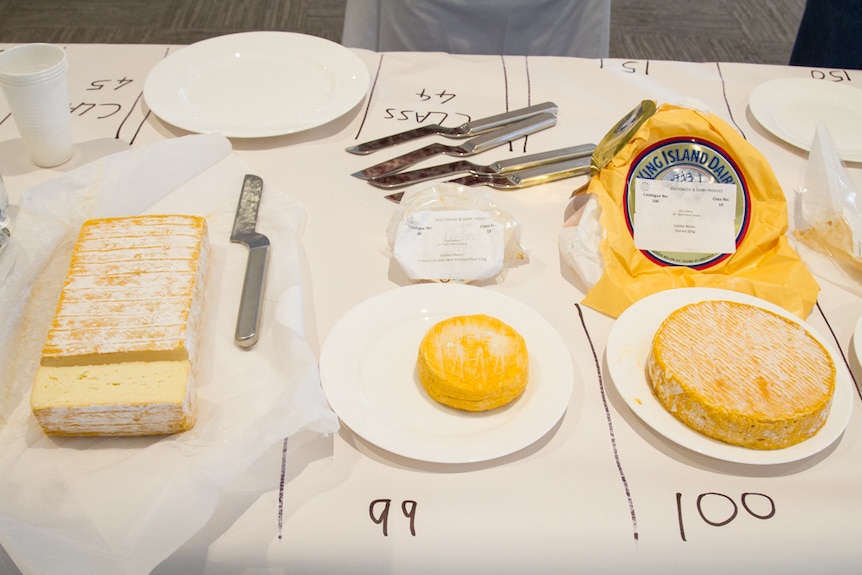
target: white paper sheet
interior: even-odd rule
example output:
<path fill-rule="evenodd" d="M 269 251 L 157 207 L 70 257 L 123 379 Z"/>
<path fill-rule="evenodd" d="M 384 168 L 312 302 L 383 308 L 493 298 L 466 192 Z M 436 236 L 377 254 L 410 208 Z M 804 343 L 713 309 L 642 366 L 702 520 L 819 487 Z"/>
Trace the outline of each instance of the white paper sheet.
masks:
<path fill-rule="evenodd" d="M 251 350 L 241 350 L 232 340 L 247 249 L 228 241 L 242 179 L 250 169 L 231 153 L 229 142 L 219 136 L 188 136 L 135 149 L 89 164 L 29 191 L 16 222 L 17 256 L 13 273 L 20 277 L 16 287 L 39 278 L 29 302 L 23 297 L 17 314 L 3 315 L 3 334 L 14 334 L 19 345 L 4 348 L 2 385 L 14 390 L 0 414 L 8 417 L 0 432 L 0 541 L 23 573 L 148 573 L 206 524 L 229 482 L 244 472 L 260 455 L 276 443 L 301 430 L 330 434 L 338 429 L 337 417 L 328 409 L 319 385 L 316 361 L 303 336 L 307 325 L 313 325 L 308 274 L 299 237 L 305 211 L 296 201 L 274 189 L 264 189 L 258 227 L 272 242 L 259 344 Z M 28 401 L 29 387 L 53 307 L 45 302 L 55 302 L 68 259 L 68 246 L 83 219 L 97 215 L 119 215 L 144 211 L 152 213 L 198 213 L 208 218 L 211 247 L 211 265 L 205 295 L 204 337 L 202 342 L 198 424 L 187 433 L 155 438 L 50 438 L 43 434 L 31 414 Z M 19 295 L 6 290 L 2 293 L 4 305 Z"/>

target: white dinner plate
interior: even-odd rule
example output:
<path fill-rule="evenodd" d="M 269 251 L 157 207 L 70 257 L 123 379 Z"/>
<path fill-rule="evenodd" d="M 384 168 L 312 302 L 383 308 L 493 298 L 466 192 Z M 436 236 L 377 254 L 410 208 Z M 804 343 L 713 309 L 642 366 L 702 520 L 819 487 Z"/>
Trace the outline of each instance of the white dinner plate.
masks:
<path fill-rule="evenodd" d="M 523 303 L 485 288 L 453 284 L 418 284 L 385 292 L 358 305 L 339 320 L 326 339 L 319 358 L 321 383 L 329 403 L 345 425 L 369 442 L 387 451 L 413 459 L 438 463 L 463 463 L 485 461 L 513 453 L 530 445 L 545 435 L 560 419 L 568 407 L 575 382 L 571 355 L 557 332 L 545 319 Z M 510 404 L 490 411 L 474 413 L 450 408 L 434 401 L 424 390 L 415 371 L 420 341 L 433 324 L 452 316 L 478 313 L 495 316 L 516 329 L 525 338 L 530 360 L 529 381 L 524 393 Z"/>
<path fill-rule="evenodd" d="M 347 48 L 319 37 L 294 33 L 269 31 L 231 34 L 207 39 L 177 50 L 155 66 L 145 80 L 144 97 L 151 110 L 164 121 L 180 128 L 196 133 L 218 133 L 228 137 L 249 138 L 283 135 L 317 127 L 338 118 L 354 107 L 366 94 L 369 84 L 368 71 L 362 60 Z"/>
<path fill-rule="evenodd" d="M 781 78 L 760 84 L 750 94 L 749 107 L 756 120 L 767 130 L 784 141 L 804 150 L 810 151 L 817 121 L 822 121 L 827 127 L 833 141 L 845 161 L 862 162 L 862 90 L 842 83 L 804 78 Z"/>
<path fill-rule="evenodd" d="M 618 319 L 611 331 L 606 352 L 608 365 L 613 383 L 625 402 L 638 417 L 659 434 L 683 447 L 707 456 L 727 461 L 748 464 L 776 464 L 797 461 L 816 454 L 829 446 L 839 438 L 848 424 L 852 408 L 852 383 L 841 359 L 832 352 L 832 345 L 797 317 L 776 305 L 761 299 L 733 291 L 711 288 L 681 288 L 661 292 L 645 298 L 630 306 Z M 686 426 L 667 411 L 654 395 L 646 373 L 646 363 L 654 335 L 663 320 L 673 311 L 687 304 L 714 299 L 737 301 L 754 305 L 770 310 L 804 327 L 828 349 L 836 366 L 836 384 L 831 408 L 826 422 L 816 435 L 796 445 L 776 450 L 758 450 L 737 446 L 714 440 Z"/>

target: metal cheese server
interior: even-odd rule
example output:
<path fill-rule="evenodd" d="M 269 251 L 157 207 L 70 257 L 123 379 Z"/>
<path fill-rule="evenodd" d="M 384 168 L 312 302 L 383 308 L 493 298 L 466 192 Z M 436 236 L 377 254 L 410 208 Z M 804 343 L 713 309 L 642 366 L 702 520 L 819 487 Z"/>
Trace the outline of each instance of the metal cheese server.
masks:
<path fill-rule="evenodd" d="M 244 179 L 230 240 L 247 246 L 249 250 L 236 325 L 235 340 L 238 345 L 244 348 L 250 348 L 257 343 L 259 336 L 260 309 L 267 264 L 269 241 L 266 236 L 255 231 L 256 224 L 263 185 L 262 179 L 255 175 L 247 174 Z"/>
<path fill-rule="evenodd" d="M 597 175 L 620 151 L 629 141 L 645 121 L 655 114 L 656 110 L 655 100 L 643 100 L 614 125 L 600 140 L 593 153 L 590 172 L 591 176 Z M 571 197 L 581 195 L 587 191 L 589 180 L 572 192 Z"/>
<path fill-rule="evenodd" d="M 452 138 L 462 138 L 481 134 L 502 126 L 522 120 L 541 113 L 550 113 L 555 114 L 559 111 L 557 105 L 551 101 L 468 122 L 455 127 L 444 127 L 438 124 L 432 124 L 420 127 L 346 148 L 349 153 L 363 155 L 415 139 L 430 135 L 440 135 Z"/>
<path fill-rule="evenodd" d="M 451 156 L 468 156 L 479 153 L 555 125 L 557 121 L 557 116 L 549 113 L 542 113 L 521 121 L 472 138 L 461 144 L 456 146 L 437 143 L 430 144 L 422 148 L 380 163 L 352 174 L 355 177 L 366 180 L 397 172 L 409 166 L 436 155 L 443 154 Z"/>
<path fill-rule="evenodd" d="M 523 169 L 537 166 L 591 155 L 595 149 L 595 144 L 590 144 L 568 147 L 535 154 L 500 160 L 487 165 L 481 165 L 465 160 L 460 160 L 436 166 L 391 174 L 368 180 L 368 184 L 385 189 L 393 189 L 451 174 L 462 172 L 468 172 L 474 174 L 504 174 Z"/>
<path fill-rule="evenodd" d="M 446 182 L 468 186 L 475 186 L 484 185 L 498 189 L 508 190 L 524 188 L 589 173 L 591 159 L 588 155 L 577 158 L 533 167 L 512 172 L 508 174 L 473 174 L 450 180 Z M 383 197 L 398 204 L 404 195 L 403 190 Z"/>

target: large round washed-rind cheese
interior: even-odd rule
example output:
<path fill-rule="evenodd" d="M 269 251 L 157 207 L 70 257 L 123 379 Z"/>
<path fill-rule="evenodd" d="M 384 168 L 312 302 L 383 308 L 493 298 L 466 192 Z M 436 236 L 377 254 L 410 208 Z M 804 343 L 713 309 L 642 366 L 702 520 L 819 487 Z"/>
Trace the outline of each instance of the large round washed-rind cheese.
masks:
<path fill-rule="evenodd" d="M 529 380 L 529 360 L 525 340 L 515 329 L 495 317 L 481 314 L 453 316 L 432 326 L 420 343 L 417 365 L 418 374 L 423 387 L 433 399 L 447 406 L 469 411 L 485 411 L 506 405 L 522 394 Z"/>
<path fill-rule="evenodd" d="M 165 434 L 186 431 L 196 423 L 195 379 L 202 317 L 202 303 L 209 245 L 206 220 L 200 216 L 174 215 L 149 215 L 131 217 L 96 219 L 85 222 L 74 247 L 71 263 L 35 376 L 30 399 L 31 409 L 45 433 L 56 435 L 111 436 Z"/>
<path fill-rule="evenodd" d="M 713 300 L 690 304 L 677 309 L 664 320 L 655 334 L 647 364 L 648 376 L 656 397 L 667 410 L 686 425 L 707 436 L 731 444 L 756 449 L 780 449 L 799 443 L 813 436 L 826 422 L 834 393 L 836 369 L 831 356 L 821 343 L 802 325 L 758 306 L 733 301 Z"/>

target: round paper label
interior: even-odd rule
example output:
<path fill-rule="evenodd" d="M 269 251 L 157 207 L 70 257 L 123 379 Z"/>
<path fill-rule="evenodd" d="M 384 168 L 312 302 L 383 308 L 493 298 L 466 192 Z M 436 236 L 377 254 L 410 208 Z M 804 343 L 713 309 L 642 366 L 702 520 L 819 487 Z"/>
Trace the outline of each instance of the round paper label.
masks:
<path fill-rule="evenodd" d="M 665 139 L 646 148 L 635 158 L 627 175 L 624 202 L 625 219 L 629 231 L 634 238 L 635 186 L 636 178 L 682 182 L 724 184 L 735 185 L 737 192 L 734 225 L 736 247 L 740 246 L 749 228 L 751 199 L 745 179 L 732 157 L 720 147 L 704 139 L 695 137 Z M 684 266 L 696 269 L 705 269 L 716 265 L 732 255 L 728 253 L 706 253 L 674 252 L 639 250 L 649 259 L 658 265 L 671 266 Z"/>

